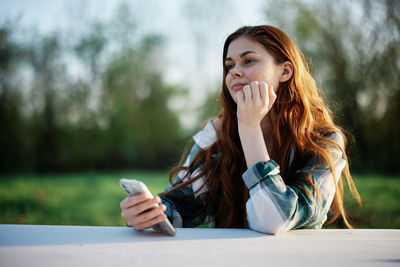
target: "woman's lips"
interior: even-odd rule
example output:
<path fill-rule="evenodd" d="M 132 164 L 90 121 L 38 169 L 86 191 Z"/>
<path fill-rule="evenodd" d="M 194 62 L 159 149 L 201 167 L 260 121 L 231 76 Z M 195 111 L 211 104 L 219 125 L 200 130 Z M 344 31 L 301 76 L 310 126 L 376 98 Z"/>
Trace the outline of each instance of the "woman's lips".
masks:
<path fill-rule="evenodd" d="M 238 91 L 242 89 L 246 84 L 240 83 L 236 83 L 238 84 L 234 84 L 232 88 L 233 91 Z"/>

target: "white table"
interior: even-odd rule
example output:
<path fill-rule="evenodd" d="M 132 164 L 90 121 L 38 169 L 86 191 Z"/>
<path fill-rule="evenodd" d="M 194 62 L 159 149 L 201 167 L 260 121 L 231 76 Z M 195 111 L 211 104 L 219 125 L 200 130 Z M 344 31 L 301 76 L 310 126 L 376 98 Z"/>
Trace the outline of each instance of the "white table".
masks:
<path fill-rule="evenodd" d="M 249 230 L 239 229 L 178 229 L 175 237 L 164 236 L 149 230 L 140 232 L 128 227 L 53 226 L 34 225 L 0 225 L 0 266 L 66 266 L 70 267 L 83 266 L 181 266 L 192 267 L 199 266 L 203 267 L 214 266 L 243 266 L 247 267 L 262 266 L 333 266 L 337 267 L 352 266 L 400 266 L 400 230 L 296 230 L 276 236 L 266 235 Z"/>

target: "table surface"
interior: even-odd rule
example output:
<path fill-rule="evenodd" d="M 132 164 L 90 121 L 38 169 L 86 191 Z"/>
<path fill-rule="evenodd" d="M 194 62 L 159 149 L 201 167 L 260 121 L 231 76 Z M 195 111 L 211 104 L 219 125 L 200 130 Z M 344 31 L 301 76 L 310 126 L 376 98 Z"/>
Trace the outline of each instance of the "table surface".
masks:
<path fill-rule="evenodd" d="M 39 225 L 0 225 L 0 266 L 121 266 L 166 266 L 252 266 L 336 266 L 343 264 L 350 266 L 400 266 L 400 230 L 378 230 L 368 229 L 346 230 L 296 230 L 275 236 L 262 234 L 246 229 L 217 229 L 183 228 L 178 229 L 175 237 L 164 236 L 151 230 L 137 231 L 128 227 L 59 226 Z"/>

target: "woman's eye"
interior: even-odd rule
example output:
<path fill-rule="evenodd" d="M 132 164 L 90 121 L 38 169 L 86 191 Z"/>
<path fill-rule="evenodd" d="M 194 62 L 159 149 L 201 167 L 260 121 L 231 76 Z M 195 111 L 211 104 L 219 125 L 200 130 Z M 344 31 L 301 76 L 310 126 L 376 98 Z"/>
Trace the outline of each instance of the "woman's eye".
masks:
<path fill-rule="evenodd" d="M 246 64 L 249 64 L 254 62 L 256 60 L 251 59 L 247 59 L 243 62 Z"/>
<path fill-rule="evenodd" d="M 235 66 L 232 64 L 228 64 L 225 66 L 227 70 L 229 70 L 233 68 Z"/>

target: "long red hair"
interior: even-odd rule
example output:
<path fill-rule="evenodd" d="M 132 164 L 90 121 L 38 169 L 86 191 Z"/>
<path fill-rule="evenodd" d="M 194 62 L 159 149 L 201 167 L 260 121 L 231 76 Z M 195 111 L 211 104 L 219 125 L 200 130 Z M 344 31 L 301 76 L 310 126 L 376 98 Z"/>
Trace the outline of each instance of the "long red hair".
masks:
<path fill-rule="evenodd" d="M 333 140 L 323 136 L 327 133 L 334 132 L 341 134 L 346 145 L 346 139 L 341 128 L 335 125 L 332 113 L 325 103 L 310 71 L 304 56 L 289 37 L 282 31 L 275 27 L 262 25 L 242 27 L 230 35 L 225 42 L 223 52 L 223 79 L 220 100 L 222 109 L 218 117 L 222 123 L 221 127 L 217 127 L 217 140 L 210 147 L 200 150 L 188 167 L 183 167 L 182 162 L 170 171 L 170 183 L 177 171 L 186 170 L 189 176 L 196 166 L 202 165 L 200 172 L 195 176 L 183 182 L 177 183 L 173 189 L 162 194 L 168 194 L 191 183 L 201 177 L 205 177 L 204 183 L 208 186 L 210 192 L 207 202 L 217 204 L 214 216 L 216 227 L 233 228 L 247 228 L 246 209 L 246 202 L 249 196 L 241 176 L 247 168 L 238 133 L 236 106 L 226 86 L 225 79 L 228 71 L 224 64 L 230 42 L 240 37 L 245 37 L 262 44 L 265 48 L 274 58 L 277 64 L 287 61 L 293 63 L 293 75 L 289 80 L 279 85 L 277 92 L 277 98 L 273 106 L 275 117 L 272 128 L 274 141 L 274 148 L 269 152 L 271 157 L 281 166 L 281 175 L 286 184 L 290 185 L 300 179 L 310 184 L 316 189 L 310 175 L 306 177 L 299 176 L 294 168 L 285 169 L 285 160 L 292 146 L 295 152 L 294 162 L 302 162 L 306 153 L 325 161 L 334 177 L 335 169 L 333 156 L 329 152 L 329 148 L 335 147 L 341 150 L 346 161 L 342 176 L 336 186 L 335 196 L 331 208 L 331 218 L 329 222 L 336 220 L 340 215 L 347 227 L 351 228 L 343 204 L 343 176 L 346 180 L 353 196 L 361 203 L 360 197 L 355 186 L 349 170 L 345 149 Z M 299 188 L 309 194 L 305 188 Z"/>

